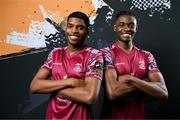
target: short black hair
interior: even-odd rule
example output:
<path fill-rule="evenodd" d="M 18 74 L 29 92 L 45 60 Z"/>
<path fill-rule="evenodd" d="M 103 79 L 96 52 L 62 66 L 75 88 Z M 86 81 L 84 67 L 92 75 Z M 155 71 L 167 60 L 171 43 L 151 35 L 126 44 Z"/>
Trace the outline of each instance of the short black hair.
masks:
<path fill-rule="evenodd" d="M 116 16 L 115 18 L 115 22 L 120 16 L 126 15 L 131 16 L 135 18 L 136 18 L 135 14 L 131 11 L 119 11 Z"/>
<path fill-rule="evenodd" d="M 79 11 L 77 11 L 72 13 L 68 16 L 67 20 L 70 20 L 68 19 L 73 17 L 78 18 L 84 20 L 85 23 L 88 29 L 89 25 L 89 20 L 88 16 L 84 13 Z"/>

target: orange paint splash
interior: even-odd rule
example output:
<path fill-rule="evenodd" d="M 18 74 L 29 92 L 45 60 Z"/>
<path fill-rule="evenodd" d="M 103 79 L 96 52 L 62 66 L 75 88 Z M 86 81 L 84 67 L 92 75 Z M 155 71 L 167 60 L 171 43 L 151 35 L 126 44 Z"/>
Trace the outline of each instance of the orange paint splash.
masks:
<path fill-rule="evenodd" d="M 13 31 L 15 31 L 21 33 L 27 33 L 32 20 L 35 21 L 44 21 L 44 17 L 39 8 L 39 5 L 42 5 L 46 11 L 49 17 L 50 16 L 55 22 L 59 23 L 63 20 L 61 19 L 65 17 L 69 14 L 74 11 L 80 11 L 84 12 L 88 15 L 91 16 L 95 16 L 96 14 L 92 3 L 91 0 L 0 0 L 0 56 L 3 55 L 19 52 L 23 50 L 28 48 L 28 47 L 13 45 L 7 44 L 5 40 L 6 40 L 7 35 Z"/>

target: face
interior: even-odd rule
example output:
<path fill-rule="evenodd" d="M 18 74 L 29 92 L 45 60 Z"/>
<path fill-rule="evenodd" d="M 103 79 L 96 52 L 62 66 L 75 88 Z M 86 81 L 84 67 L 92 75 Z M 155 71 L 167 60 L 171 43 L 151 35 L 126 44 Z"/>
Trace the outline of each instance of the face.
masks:
<path fill-rule="evenodd" d="M 68 44 L 75 45 L 79 45 L 83 44 L 88 33 L 88 30 L 86 25 L 84 21 L 85 20 L 83 20 L 79 18 L 71 17 L 73 18 L 69 18 L 67 22 L 67 25 L 65 31 L 66 35 L 68 39 Z"/>
<path fill-rule="evenodd" d="M 135 18 L 135 17 L 127 15 L 121 15 L 123 16 L 119 16 L 119 17 L 115 22 L 114 26 L 114 30 L 118 35 L 118 39 L 123 42 L 127 42 L 132 41 L 132 40 L 134 36 L 137 31 L 137 22 Z"/>

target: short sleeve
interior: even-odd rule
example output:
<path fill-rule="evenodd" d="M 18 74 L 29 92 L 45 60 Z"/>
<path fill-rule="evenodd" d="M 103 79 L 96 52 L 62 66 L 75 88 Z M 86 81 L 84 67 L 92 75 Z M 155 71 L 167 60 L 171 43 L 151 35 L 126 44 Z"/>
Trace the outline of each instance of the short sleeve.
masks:
<path fill-rule="evenodd" d="M 94 77 L 100 80 L 102 80 L 103 74 L 103 59 L 102 52 L 101 52 L 97 50 L 96 49 L 96 53 L 91 54 L 89 57 L 87 64 L 86 73 L 86 77 Z"/>
<path fill-rule="evenodd" d="M 44 63 L 41 67 L 42 68 L 49 69 L 47 70 L 52 70 L 52 64 L 53 54 L 54 50 L 52 50 L 49 54 L 45 62 Z"/>
<path fill-rule="evenodd" d="M 158 69 L 156 61 L 154 57 L 150 52 L 146 52 L 146 57 L 148 66 L 147 64 L 147 67 L 148 73 L 157 72 L 159 72 L 159 69 Z"/>
<path fill-rule="evenodd" d="M 103 55 L 104 63 L 104 69 L 114 69 L 115 67 L 113 61 L 113 57 L 110 51 L 110 49 L 106 48 L 101 50 Z"/>

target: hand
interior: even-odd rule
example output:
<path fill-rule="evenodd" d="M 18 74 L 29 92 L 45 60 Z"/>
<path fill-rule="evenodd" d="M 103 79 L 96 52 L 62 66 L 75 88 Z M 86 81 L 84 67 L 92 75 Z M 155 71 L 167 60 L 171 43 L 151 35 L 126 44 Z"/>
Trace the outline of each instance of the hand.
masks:
<path fill-rule="evenodd" d="M 75 78 L 68 78 L 68 81 L 71 87 L 80 87 L 85 85 L 85 84 L 84 80 Z"/>
<path fill-rule="evenodd" d="M 150 82 L 150 79 L 147 77 L 142 80 L 149 82 Z"/>
<path fill-rule="evenodd" d="M 123 81 L 127 83 L 131 83 L 130 82 L 133 78 L 133 76 L 126 74 L 128 75 L 124 75 L 118 76 L 118 81 Z"/>
<path fill-rule="evenodd" d="M 125 75 L 118 76 L 118 82 L 121 82 L 122 85 L 127 86 L 130 91 L 132 91 L 136 90 L 136 88 L 132 83 L 133 80 L 135 80 L 135 77 L 127 74 Z"/>
<path fill-rule="evenodd" d="M 127 74 L 125 75 L 118 76 L 118 81 L 121 85 L 122 86 L 133 91 L 135 88 L 131 83 L 130 83 L 133 78 L 133 76 Z"/>

